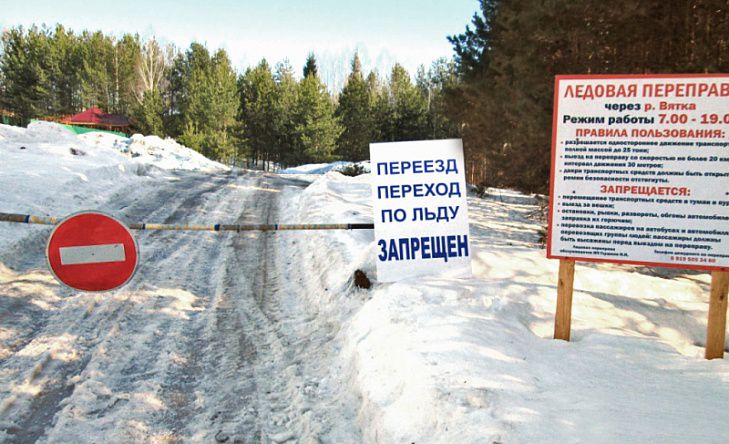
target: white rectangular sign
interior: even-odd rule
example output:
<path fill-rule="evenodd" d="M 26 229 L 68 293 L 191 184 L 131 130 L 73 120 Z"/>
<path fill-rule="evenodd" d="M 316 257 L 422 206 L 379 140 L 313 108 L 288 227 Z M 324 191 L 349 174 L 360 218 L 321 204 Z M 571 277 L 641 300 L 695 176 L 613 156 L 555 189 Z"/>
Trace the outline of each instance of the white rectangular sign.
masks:
<path fill-rule="evenodd" d="M 375 237 L 377 245 L 377 265 L 378 281 L 391 282 L 411 277 L 426 276 L 471 277 L 471 269 L 467 199 L 462 142 L 458 138 L 447 140 L 383 143 L 370 144 L 371 163 L 373 182 L 372 188 L 374 205 Z"/>
<path fill-rule="evenodd" d="M 103 244 L 99 245 L 64 247 L 59 249 L 61 265 L 72 265 L 98 263 L 118 262 L 122 262 L 126 260 L 124 244 Z"/>
<path fill-rule="evenodd" d="M 729 75 L 647 75 L 643 76 L 558 76 L 556 80 L 553 136 L 550 223 L 548 257 L 704 269 L 729 268 Z"/>

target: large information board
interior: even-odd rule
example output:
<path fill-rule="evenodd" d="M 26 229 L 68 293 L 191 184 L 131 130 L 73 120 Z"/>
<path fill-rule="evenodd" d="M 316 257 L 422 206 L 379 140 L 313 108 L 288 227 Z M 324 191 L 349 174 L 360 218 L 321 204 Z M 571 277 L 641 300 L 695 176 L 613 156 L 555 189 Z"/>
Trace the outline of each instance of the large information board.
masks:
<path fill-rule="evenodd" d="M 372 184 L 378 281 L 389 282 L 417 276 L 471 277 L 471 270 L 467 200 L 462 142 L 458 139 L 384 143 L 372 143 L 370 147 L 373 180 Z"/>
<path fill-rule="evenodd" d="M 548 244 L 548 257 L 555 258 L 603 261 L 702 269 L 720 269 L 729 267 L 729 75 L 663 75 L 659 76 L 560 76 L 556 77 L 552 150 L 551 202 Z"/>

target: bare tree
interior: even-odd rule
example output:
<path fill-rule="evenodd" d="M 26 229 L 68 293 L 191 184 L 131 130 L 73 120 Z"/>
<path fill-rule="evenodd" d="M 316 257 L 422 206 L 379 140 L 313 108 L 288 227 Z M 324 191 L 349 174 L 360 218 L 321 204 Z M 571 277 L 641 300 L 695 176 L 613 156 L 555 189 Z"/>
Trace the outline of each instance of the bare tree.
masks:
<path fill-rule="evenodd" d="M 134 89 L 134 94 L 137 101 L 141 104 L 146 92 L 158 90 L 162 88 L 162 84 L 165 78 L 165 71 L 168 64 L 170 51 L 165 51 L 153 37 L 144 43 L 136 68 L 137 72 L 137 83 Z"/>

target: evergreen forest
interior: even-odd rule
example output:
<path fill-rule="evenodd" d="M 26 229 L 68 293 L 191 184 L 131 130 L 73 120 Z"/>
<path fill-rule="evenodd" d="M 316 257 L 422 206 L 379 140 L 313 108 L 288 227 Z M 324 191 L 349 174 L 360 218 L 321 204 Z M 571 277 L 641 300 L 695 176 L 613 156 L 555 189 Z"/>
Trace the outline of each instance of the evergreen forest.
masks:
<path fill-rule="evenodd" d="M 355 161 L 367 159 L 369 142 L 454 138 L 463 138 L 470 183 L 543 193 L 548 191 L 554 76 L 560 74 L 729 73 L 729 0 L 615 0 L 610 2 L 589 0 L 481 0 L 474 3 L 475 13 L 460 34 L 445 36 L 453 46 L 452 59 L 438 59 L 412 73 L 397 63 L 388 73 L 364 72 L 358 54 L 353 54 L 347 80 L 342 90 L 331 92 L 322 81 L 313 51 L 298 69 L 285 60 L 271 65 L 266 59 L 238 73 L 224 49 L 213 50 L 197 42 L 183 50 L 132 34 L 117 36 L 86 30 L 77 32 L 58 25 L 8 28 L 0 37 L 0 114 L 16 125 L 27 125 L 31 119 L 49 119 L 75 114 L 91 106 L 129 116 L 136 131 L 173 138 L 215 160 L 243 166 L 255 164 L 284 166 L 341 159 Z"/>

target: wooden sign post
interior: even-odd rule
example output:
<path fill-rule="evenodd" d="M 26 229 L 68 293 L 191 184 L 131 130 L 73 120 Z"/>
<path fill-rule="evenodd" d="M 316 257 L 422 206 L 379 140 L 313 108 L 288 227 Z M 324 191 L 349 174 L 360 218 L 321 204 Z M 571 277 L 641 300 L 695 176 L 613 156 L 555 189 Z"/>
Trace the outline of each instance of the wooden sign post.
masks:
<path fill-rule="evenodd" d="M 554 339 L 559 339 L 569 341 L 571 330 L 571 315 L 575 262 L 574 260 L 562 259 L 560 261 L 557 292 L 557 305 L 555 317 L 554 335 Z"/>
<path fill-rule="evenodd" d="M 723 359 L 725 350 L 727 323 L 727 313 L 729 305 L 729 271 L 713 271 L 712 275 L 706 336 L 705 359 Z M 570 341 L 571 331 L 571 315 L 575 265 L 575 260 L 561 259 L 559 269 L 557 289 L 557 304 L 555 314 L 554 339 Z"/>
<path fill-rule="evenodd" d="M 726 336 L 727 294 L 729 290 L 729 272 L 725 271 L 713 271 L 712 276 L 711 289 L 709 305 L 705 355 L 705 359 L 722 359 L 724 354 Z"/>

